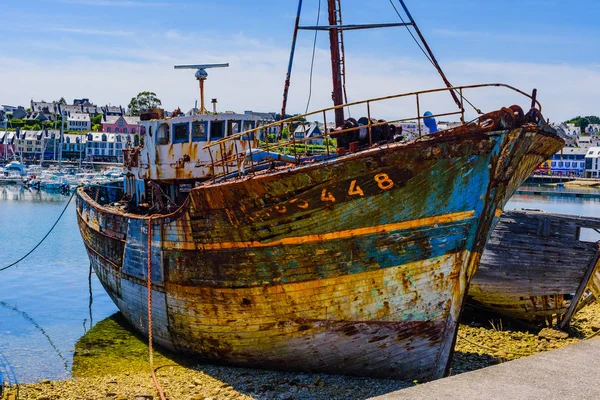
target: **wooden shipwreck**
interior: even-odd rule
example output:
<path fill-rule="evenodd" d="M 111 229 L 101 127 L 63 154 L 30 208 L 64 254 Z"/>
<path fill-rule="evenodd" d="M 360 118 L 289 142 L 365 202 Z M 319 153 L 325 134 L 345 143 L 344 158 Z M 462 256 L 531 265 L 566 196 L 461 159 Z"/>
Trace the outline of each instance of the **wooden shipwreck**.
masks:
<path fill-rule="evenodd" d="M 530 324 L 567 326 L 574 313 L 586 304 L 600 298 L 600 244 L 582 236 L 582 229 L 599 232 L 600 228 L 600 218 L 547 213 L 533 210 L 505 211 L 493 232 L 483 254 L 479 269 L 472 281 L 468 294 L 469 304 L 476 309 L 489 311 Z"/>
<path fill-rule="evenodd" d="M 421 380 L 442 377 L 448 369 L 466 291 L 479 263 L 487 239 L 507 200 L 536 167 L 565 144 L 545 122 L 535 98 L 504 84 L 452 87 L 423 91 L 343 104 L 340 73 L 342 25 L 338 1 L 328 0 L 330 26 L 314 28 L 329 30 L 333 52 L 334 107 L 271 123 L 238 114 L 207 113 L 203 107 L 197 115 L 166 118 L 154 111 L 142 116 L 143 145 L 125 151 L 126 176 L 124 193 L 106 186 L 79 189 L 77 193 L 78 222 L 94 271 L 117 306 L 136 329 L 165 347 L 213 361 L 239 365 Z M 488 89 L 509 90 L 532 106 L 525 115 L 519 106 L 500 108 L 465 122 L 464 94 Z M 307 137 L 278 140 L 283 132 L 295 132 L 303 122 L 318 120 L 326 127 L 329 120 L 337 127 L 318 136 L 326 141 L 321 154 L 308 154 Z M 420 108 L 427 97 L 443 93 L 451 94 L 459 109 L 424 115 Z M 384 120 L 373 118 L 372 110 L 400 99 L 412 99 L 416 108 Z M 433 118 L 454 115 L 464 123 L 455 128 L 436 133 Z M 420 128 L 413 139 L 404 139 L 400 122 L 414 120 Z M 362 119 L 343 119 L 348 106 Z M 196 72 L 202 94 L 206 71 Z M 433 128 L 427 136 L 420 130 L 423 121 Z"/>

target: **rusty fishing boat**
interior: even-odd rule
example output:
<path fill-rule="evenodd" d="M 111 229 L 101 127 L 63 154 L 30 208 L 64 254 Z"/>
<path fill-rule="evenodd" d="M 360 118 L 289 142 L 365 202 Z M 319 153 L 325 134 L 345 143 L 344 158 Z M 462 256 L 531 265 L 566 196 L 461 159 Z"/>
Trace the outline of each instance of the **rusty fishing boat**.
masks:
<path fill-rule="evenodd" d="M 545 122 L 537 98 L 503 83 L 452 87 L 426 44 L 431 59 L 447 87 L 351 102 L 345 101 L 343 31 L 402 25 L 423 36 L 401 0 L 410 22 L 387 24 L 343 25 L 339 0 L 328 0 L 329 25 L 301 26 L 297 17 L 293 36 L 302 28 L 330 32 L 334 106 L 290 118 L 284 118 L 293 56 L 293 45 L 285 86 L 281 120 L 267 121 L 262 115 L 209 112 L 204 107 L 204 85 L 209 65 L 181 66 L 198 69 L 201 106 L 196 114 L 164 117 L 161 110 L 151 110 L 141 116 L 141 145 L 124 150 L 126 176 L 123 190 L 104 185 L 77 190 L 78 224 L 93 267 L 107 292 L 129 322 L 139 331 L 166 348 L 214 362 L 257 367 L 424 380 L 442 377 L 448 370 L 464 299 L 487 239 L 506 202 L 534 168 L 565 144 Z M 467 121 L 465 107 L 470 93 L 487 90 L 508 92 L 525 101 L 529 111 L 525 114 L 519 106 L 501 107 Z M 454 103 L 451 110 L 422 113 L 428 97 L 447 93 Z M 435 117 L 458 117 L 462 121 L 454 128 L 437 131 Z M 314 136 L 301 135 L 309 121 L 316 121 L 324 128 Z M 401 123 L 416 120 L 414 137 L 405 138 Z M 384 106 L 400 100 L 412 101 L 413 111 Z M 320 154 L 311 154 L 308 141 L 323 140 Z M 378 110 L 393 110 L 387 121 L 375 117 Z M 361 119 L 345 118 L 349 109 Z"/>
<path fill-rule="evenodd" d="M 489 311 L 532 326 L 557 326 L 565 328 L 577 311 L 587 304 L 600 298 L 600 244 L 592 233 L 600 231 L 600 218 L 548 213 L 536 210 L 512 210 L 504 213 L 495 228 L 486 246 L 478 269 L 469 288 L 467 305 L 475 311 L 489 315 Z"/>

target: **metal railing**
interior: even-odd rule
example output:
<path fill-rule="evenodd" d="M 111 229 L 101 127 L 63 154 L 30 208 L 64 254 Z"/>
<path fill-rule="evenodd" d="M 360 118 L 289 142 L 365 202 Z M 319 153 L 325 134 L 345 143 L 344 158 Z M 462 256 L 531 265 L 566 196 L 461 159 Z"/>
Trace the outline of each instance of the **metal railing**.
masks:
<path fill-rule="evenodd" d="M 278 160 L 270 157 L 262 161 L 254 161 L 252 155 L 266 151 L 267 153 L 282 149 L 284 154 L 292 152 L 295 160 L 299 164 L 298 144 L 303 145 L 307 149 L 307 142 L 321 139 L 325 139 L 325 152 L 329 157 L 332 153 L 329 139 L 334 137 L 363 129 L 367 129 L 369 140 L 369 145 L 373 146 L 373 129 L 380 126 L 417 120 L 419 138 L 423 135 L 421 121 L 427 119 L 460 115 L 461 122 L 465 125 L 465 102 L 479 114 L 484 114 L 463 96 L 463 92 L 467 90 L 486 88 L 504 88 L 520 94 L 530 99 L 532 106 L 537 105 L 540 112 L 542 108 L 534 93 L 531 95 L 509 85 L 498 83 L 493 83 L 433 89 L 387 96 L 360 101 L 322 109 L 253 128 L 206 144 L 203 148 L 208 150 L 211 159 L 210 163 L 214 171 L 213 180 L 236 173 L 240 176 L 244 170 L 243 163 L 249 154 L 251 172 L 261 165 Z M 381 102 L 414 96 L 417 115 L 410 117 L 378 122 L 373 122 L 371 116 L 371 105 Z M 332 131 L 327 130 L 327 113 L 336 109 L 365 105 L 368 120 L 367 125 L 348 128 L 338 127 Z M 460 110 L 434 114 L 425 116 L 421 115 L 421 100 L 424 95 L 438 93 L 451 91 L 457 94 L 460 100 Z M 322 116 L 324 127 L 324 133 L 314 136 L 301 138 L 296 138 L 294 126 L 311 124 L 305 117 Z M 287 140 L 277 140 L 277 134 L 274 142 L 270 143 L 268 132 L 269 128 L 279 128 L 282 132 L 285 126 L 289 127 L 288 132 L 291 138 Z M 253 148 L 253 138 L 256 134 L 259 138 L 263 136 L 265 140 L 263 144 Z M 237 145 L 242 140 L 248 141 L 248 150 L 240 152 Z M 229 143 L 233 143 L 232 153 L 228 154 L 226 150 Z M 216 146 L 220 151 L 218 160 L 213 154 Z M 222 167 L 222 173 L 216 174 L 218 166 Z"/>

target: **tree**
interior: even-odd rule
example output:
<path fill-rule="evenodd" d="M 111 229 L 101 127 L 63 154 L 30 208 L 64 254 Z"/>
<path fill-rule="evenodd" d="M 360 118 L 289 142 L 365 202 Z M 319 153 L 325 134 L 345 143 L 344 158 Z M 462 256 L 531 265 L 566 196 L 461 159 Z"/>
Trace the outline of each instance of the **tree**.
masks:
<path fill-rule="evenodd" d="M 578 116 L 570 120 L 566 122 L 575 124 L 575 126 L 581 128 L 582 133 L 584 133 L 588 125 L 593 124 L 600 124 L 600 118 L 597 116 L 586 116 L 584 117 Z"/>
<path fill-rule="evenodd" d="M 91 118 L 91 123 L 92 125 L 96 125 L 101 124 L 103 115 L 101 114 L 99 114 Z"/>
<path fill-rule="evenodd" d="M 65 99 L 63 98 L 65 97 L 61 97 L 57 102 L 59 104 L 63 105 L 67 105 L 67 103 Z"/>
<path fill-rule="evenodd" d="M 128 106 L 130 115 L 139 115 L 144 112 L 152 108 L 156 108 L 162 104 L 154 92 L 144 91 L 146 92 L 140 92 L 136 97 L 132 98 Z"/>
<path fill-rule="evenodd" d="M 92 127 L 92 131 L 98 132 L 101 131 L 102 126 L 100 125 L 102 124 L 93 124 Z"/>

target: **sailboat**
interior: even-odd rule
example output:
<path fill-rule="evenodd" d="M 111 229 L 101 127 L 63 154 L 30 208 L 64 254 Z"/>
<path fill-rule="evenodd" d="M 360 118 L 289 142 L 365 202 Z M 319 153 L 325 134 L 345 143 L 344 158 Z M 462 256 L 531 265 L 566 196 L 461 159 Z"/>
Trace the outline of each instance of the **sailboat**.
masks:
<path fill-rule="evenodd" d="M 127 319 L 137 330 L 159 345 L 209 361 L 234 365 L 404 379 L 430 380 L 447 374 L 466 293 L 487 240 L 507 201 L 534 169 L 565 143 L 545 122 L 535 92 L 531 95 L 504 84 L 452 86 L 444 76 L 446 87 L 381 97 L 344 104 L 343 31 L 387 25 L 404 26 L 422 34 L 402 1 L 410 21 L 397 24 L 343 25 L 339 0 L 328 0 L 329 26 L 300 27 L 301 1 L 293 34 L 308 28 L 330 32 L 334 106 L 285 119 L 285 99 L 279 121 L 257 113 L 222 113 L 205 109 L 204 94 L 207 69 L 228 64 L 180 66 L 197 69 L 201 106 L 197 114 L 165 117 L 162 109 L 152 109 L 141 115 L 141 145 L 124 150 L 125 177 L 124 189 L 107 185 L 77 189 L 77 210 L 79 227 L 93 267 L 109 295 Z M 526 114 L 519 106 L 501 107 L 465 121 L 466 93 L 487 89 L 510 92 L 532 105 Z M 333 121 L 334 129 L 323 129 L 321 153 L 313 154 L 302 137 L 285 137 L 285 132 L 296 132 L 305 121 L 319 121 L 325 128 Z M 456 110 L 424 114 L 419 107 L 425 97 L 446 92 L 458 105 Z M 384 120 L 371 115 L 376 106 L 400 99 L 414 101 L 414 109 Z M 452 129 L 437 131 L 435 118 L 453 115 L 462 122 Z M 417 121 L 418 131 L 413 139 L 403 139 L 402 122 Z M 364 116 L 358 119 L 347 118 L 346 110 L 362 110 Z M 288 68 L 284 99 L 292 71 Z"/>

